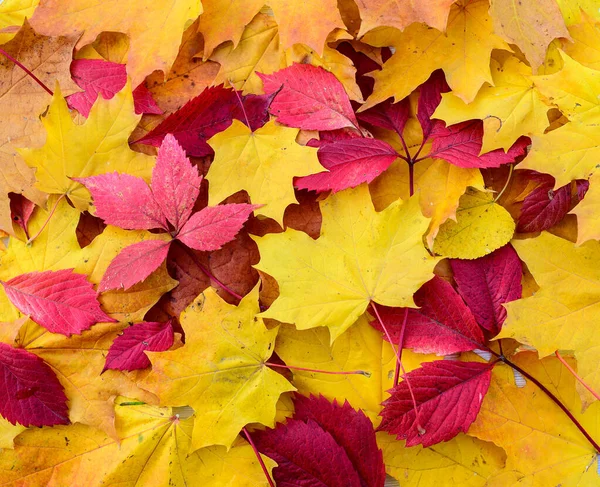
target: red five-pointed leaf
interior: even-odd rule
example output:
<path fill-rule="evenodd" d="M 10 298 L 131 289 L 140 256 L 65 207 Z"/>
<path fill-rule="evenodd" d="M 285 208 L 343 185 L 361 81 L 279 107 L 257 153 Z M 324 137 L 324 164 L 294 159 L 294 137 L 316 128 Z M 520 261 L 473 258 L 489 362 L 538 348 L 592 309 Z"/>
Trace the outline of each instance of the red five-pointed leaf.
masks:
<path fill-rule="evenodd" d="M 194 214 L 183 227 L 176 238 L 189 247 L 197 250 L 206 251 L 210 251 L 219 249 L 226 243 L 232 240 L 240 230 L 254 209 L 260 207 L 260 205 L 243 204 L 228 204 L 212 207 L 207 207 Z"/>
<path fill-rule="evenodd" d="M 316 141 L 310 145 L 319 147 L 318 154 L 319 162 L 330 171 L 299 178 L 294 182 L 297 189 L 306 189 L 320 192 L 330 190 L 337 192 L 349 188 L 355 187 L 365 182 L 370 182 L 389 167 L 389 166 L 397 157 L 396 151 L 387 143 L 376 139 L 358 137 L 347 139 L 342 139 L 332 142 Z"/>
<path fill-rule="evenodd" d="M 482 331 L 470 310 L 449 283 L 436 276 L 424 285 L 415 294 L 414 299 L 419 309 L 396 308 L 380 307 L 381 319 L 386 326 L 394 343 L 398 343 L 405 315 L 406 321 L 403 346 L 412 349 L 420 353 L 435 353 L 439 355 L 445 355 L 472 350 L 483 347 L 485 341 Z M 383 332 L 377 320 L 371 325 Z"/>
<path fill-rule="evenodd" d="M 96 297 L 92 284 L 86 280 L 86 276 L 74 273 L 72 269 L 56 271 L 34 272 L 21 275 L 2 283 L 9 299 L 22 313 L 29 315 L 37 323 L 51 332 L 65 335 L 80 334 L 98 322 L 111 322 L 115 321 L 102 311 Z"/>
<path fill-rule="evenodd" d="M 152 175 L 152 192 L 156 201 L 162 212 L 178 232 L 190 217 L 195 202 L 199 194 L 199 189 L 202 179 L 198 174 L 198 169 L 191 164 L 185 153 L 173 135 L 167 133 L 159 149 L 156 163 Z"/>
<path fill-rule="evenodd" d="M 517 254 L 511 245 L 506 245 L 487 256 L 473 260 L 467 260 L 451 259 L 450 261 L 459 292 L 470 308 L 479 324 L 494 336 L 498 334 L 506 317 L 506 309 L 501 305 L 520 298 L 522 290 L 521 284 L 522 270 L 521 262 Z"/>
<path fill-rule="evenodd" d="M 420 444 L 427 447 L 440 442 L 449 440 L 461 432 L 466 432 L 478 414 L 484 397 L 489 387 L 493 363 L 465 362 L 442 360 L 433 362 L 426 362 L 418 369 L 412 371 L 405 375 L 406 379 L 390 391 L 391 397 L 382 403 L 385 407 L 380 415 L 383 419 L 377 430 L 397 435 L 397 439 L 406 439 L 406 446 L 414 446 Z M 417 418 L 412 397 L 413 393 L 418 414 Z"/>
<path fill-rule="evenodd" d="M 278 122 L 288 126 L 309 130 L 333 130 L 348 127 L 357 127 L 358 124 L 348 97 L 342 85 L 333 74 L 320 67 L 316 67 L 309 64 L 295 64 L 269 75 L 257 73 L 263 82 L 264 91 L 269 94 L 277 92 L 270 109 L 271 114 L 277 117 Z"/>
<path fill-rule="evenodd" d="M 104 370 L 111 369 L 132 371 L 149 367 L 151 363 L 144 351 L 166 351 L 173 345 L 174 337 L 172 322 L 169 321 L 165 323 L 153 322 L 147 322 L 139 323 L 125 329 L 122 334 L 116 338 L 111 346 L 107 355 Z"/>
<path fill-rule="evenodd" d="M 99 285 L 99 291 L 102 292 L 112 289 L 118 289 L 122 288 L 126 290 L 135 284 L 142 281 L 158 268 L 167 257 L 171 241 L 155 240 L 146 240 L 129 246 L 124 249 L 112 260 L 105 273 Z"/>
<path fill-rule="evenodd" d="M 143 179 L 127 174 L 120 174 L 115 172 L 84 178 L 73 178 L 84 185 L 92 194 L 97 216 L 103 219 L 106 223 L 126 229 L 149 229 L 160 228 L 167 229 L 166 220 L 149 187 Z"/>
<path fill-rule="evenodd" d="M 316 486 L 339 487 L 383 487 L 385 480 L 385 472 L 381 453 L 377 448 L 374 432 L 370 420 L 361 412 L 355 411 L 347 402 L 341 407 L 335 401 L 332 405 L 325 399 L 310 398 L 299 400 L 298 419 L 288 420 L 286 425 L 280 424 L 273 430 L 258 431 L 251 434 L 259 450 L 276 461 L 278 465 L 273 471 L 273 476 L 278 487 L 309 487 Z M 307 401 L 315 404 L 306 405 Z"/>
<path fill-rule="evenodd" d="M 25 426 L 49 426 L 61 424 L 69 424 L 67 400 L 60 383 L 51 368 L 40 358 L 28 351 L 14 348 L 4 343 L 0 343 L 0 397 L 0 415 L 13 424 L 19 423 Z"/>

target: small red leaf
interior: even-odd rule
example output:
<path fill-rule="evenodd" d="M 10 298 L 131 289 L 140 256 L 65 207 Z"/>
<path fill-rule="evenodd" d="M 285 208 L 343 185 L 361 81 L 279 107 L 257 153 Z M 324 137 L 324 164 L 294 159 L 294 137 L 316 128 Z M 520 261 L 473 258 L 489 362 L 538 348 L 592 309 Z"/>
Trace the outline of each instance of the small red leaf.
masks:
<path fill-rule="evenodd" d="M 11 219 L 20 226 L 28 237 L 28 222 L 35 208 L 35 204 L 20 194 L 13 193 L 9 193 L 11 214 Z"/>
<path fill-rule="evenodd" d="M 127 174 L 120 174 L 115 172 L 84 178 L 72 178 L 76 181 L 81 183 L 91 192 L 96 210 L 96 215 L 107 223 L 125 229 L 151 229 L 158 228 L 167 229 L 166 219 L 154 197 L 151 190 L 143 179 Z"/>
<path fill-rule="evenodd" d="M 96 293 L 91 283 L 86 280 L 86 276 L 74 273 L 72 269 L 56 271 L 34 272 L 21 275 L 2 283 L 9 299 L 23 314 L 27 314 L 37 323 L 53 333 L 58 333 L 69 336 L 73 334 L 80 334 L 98 322 L 111 322 L 115 321 L 102 311 L 96 297 Z"/>
<path fill-rule="evenodd" d="M 419 353 L 434 353 L 440 355 L 447 355 L 484 347 L 485 340 L 482 332 L 470 310 L 449 283 L 436 276 L 420 288 L 414 296 L 415 302 L 420 309 L 379 307 L 381 318 L 395 344 L 399 342 L 402 326 L 406 317 L 403 346 Z M 371 323 L 377 330 L 383 331 L 377 319 Z"/>
<path fill-rule="evenodd" d="M 383 128 L 394 131 L 401 136 L 410 115 L 410 103 L 408 97 L 394 104 L 391 98 L 367 110 L 358 114 L 358 118 L 363 122 L 369 123 L 374 126 Z"/>
<path fill-rule="evenodd" d="M 356 412 L 347 402 L 341 407 L 335 402 L 331 404 L 323 398 L 318 399 L 313 397 L 309 399 L 299 399 L 297 415 L 285 425 L 279 424 L 276 428 L 252 433 L 252 437 L 260 451 L 277 462 L 278 466 L 273 471 L 273 477 L 278 487 L 309 487 L 316 486 L 339 487 L 383 487 L 385 480 L 385 471 L 383 463 L 382 453 L 378 450 L 372 425 L 369 419 L 361 412 Z"/>
<path fill-rule="evenodd" d="M 144 351 L 154 351 L 158 352 L 167 350 L 173 345 L 174 337 L 172 322 L 169 321 L 165 323 L 153 322 L 145 322 L 139 323 L 125 329 L 122 334 L 115 339 L 108 352 L 104 369 L 126 370 L 130 371 L 149 367 L 151 363 Z"/>
<path fill-rule="evenodd" d="M 62 386 L 51 368 L 40 358 L 34 354 L 23 349 L 14 348 L 4 343 L 0 343 L 0 397 L 0 415 L 13 424 L 19 423 L 25 426 L 39 426 L 65 425 L 70 423 L 67 402 Z"/>
<path fill-rule="evenodd" d="M 442 360 L 423 363 L 421 367 L 406 374 L 404 380 L 390 391 L 391 397 L 382 403 L 384 408 L 380 415 L 383 419 L 377 431 L 386 431 L 397 436 L 397 439 L 406 439 L 406 446 L 414 446 L 420 444 L 427 447 L 443 441 L 448 441 L 461 432 L 466 432 L 471 424 L 476 418 L 491 381 L 491 373 L 494 363 L 465 362 Z M 413 394 L 418 413 L 416 418 L 413 400 Z"/>
<path fill-rule="evenodd" d="M 233 239 L 240 230 L 254 209 L 260 207 L 260 205 L 241 204 L 228 204 L 212 207 L 207 207 L 194 214 L 183 227 L 176 238 L 189 247 L 197 250 L 206 251 L 216 250 L 220 248 L 225 244 Z"/>
<path fill-rule="evenodd" d="M 480 155 L 483 133 L 483 123 L 482 120 L 468 121 L 446 127 L 444 122 L 435 120 L 430 136 L 433 142 L 429 157 L 442 159 L 456 166 L 466 168 L 485 168 L 498 167 L 504 164 L 512 162 L 518 157 L 524 153 L 529 142 L 528 137 L 520 137 L 506 153 L 501 149 L 496 150 Z"/>
<path fill-rule="evenodd" d="M 230 126 L 234 117 L 246 124 L 246 115 L 253 131 L 259 128 L 268 120 L 268 108 L 271 101 L 271 96 L 248 95 L 242 98 L 245 114 L 234 91 L 220 86 L 208 88 L 177 111 L 172 114 L 145 136 L 136 142 L 152 145 L 157 147 L 161 145 L 163 139 L 168 133 L 173 134 L 189 156 L 203 157 L 214 153 L 206 141 L 218 132 L 222 132 Z"/>
<path fill-rule="evenodd" d="M 422 128 L 424 141 L 428 139 L 432 131 L 435 121 L 431 119 L 431 115 L 434 113 L 442 98 L 441 94 L 451 91 L 445 79 L 443 70 L 436 70 L 425 83 L 420 86 L 420 91 L 416 116 L 419 121 Z M 404 99 L 408 102 L 408 98 Z"/>
<path fill-rule="evenodd" d="M 517 224 L 516 232 L 537 232 L 545 230 L 553 226 L 563 219 L 568 212 L 571 206 L 571 187 L 570 183 L 554 191 L 555 181 L 553 177 L 545 174 L 534 174 L 531 178 L 542 183 L 528 194 L 523 201 L 519 218 Z"/>
<path fill-rule="evenodd" d="M 198 174 L 198 169 L 191 164 L 185 153 L 173 135 L 167 133 L 159 149 L 155 167 L 152 174 L 152 192 L 156 201 L 162 212 L 177 231 L 188 221 L 199 193 L 199 189 L 202 179 Z"/>
<path fill-rule="evenodd" d="M 125 86 L 127 80 L 126 65 L 99 59 L 79 59 L 72 61 L 70 70 L 73 81 L 85 91 L 72 94 L 66 98 L 68 105 L 76 110 L 87 118 L 91 109 L 100 93 L 104 99 L 110 99 Z M 144 113 L 161 114 L 162 112 L 145 86 L 141 83 L 133 92 L 135 111 L 138 114 Z"/>
<path fill-rule="evenodd" d="M 271 105 L 270 113 L 277 117 L 277 121 L 288 126 L 308 130 L 333 130 L 348 127 L 357 127 L 358 124 L 348 97 L 341 83 L 333 74 L 320 67 L 316 67 L 311 65 L 294 63 L 293 65 L 269 75 L 257 73 L 262 80 L 265 92 L 270 94 L 278 91 Z"/>
<path fill-rule="evenodd" d="M 142 281 L 158 268 L 167 257 L 171 241 L 153 240 L 147 240 L 129 246 L 124 249 L 112 260 L 105 273 L 99 285 L 99 291 L 102 292 L 113 289 L 127 289 L 137 283 Z"/>
<path fill-rule="evenodd" d="M 356 137 L 358 138 L 343 139 L 332 142 L 318 142 L 318 154 L 319 162 L 330 171 L 299 178 L 295 181 L 296 188 L 310 190 L 319 192 L 329 190 L 336 192 L 355 187 L 365 182 L 369 183 L 389 167 L 398 156 L 395 150 L 388 143 L 375 139 Z"/>
<path fill-rule="evenodd" d="M 522 291 L 521 283 L 522 271 L 521 261 L 511 245 L 506 245 L 487 256 L 473 260 L 467 260 L 451 259 L 450 261 L 459 292 L 470 308 L 480 326 L 487 330 L 494 336 L 498 334 L 506 317 L 506 309 L 501 305 L 520 298 Z"/>

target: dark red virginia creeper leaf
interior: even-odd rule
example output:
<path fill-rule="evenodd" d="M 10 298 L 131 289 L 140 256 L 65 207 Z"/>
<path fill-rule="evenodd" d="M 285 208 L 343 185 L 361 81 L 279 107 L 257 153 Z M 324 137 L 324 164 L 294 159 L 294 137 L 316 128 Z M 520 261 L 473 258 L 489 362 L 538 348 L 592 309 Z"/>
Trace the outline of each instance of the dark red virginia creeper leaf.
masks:
<path fill-rule="evenodd" d="M 269 75 L 257 73 L 262 80 L 265 93 L 271 94 L 276 93 L 269 112 L 276 117 L 278 122 L 288 126 L 308 130 L 333 130 L 348 127 L 357 127 L 358 123 L 349 99 L 342 85 L 333 74 L 322 68 L 306 64 L 295 64 Z"/>
<path fill-rule="evenodd" d="M 435 111 L 441 101 L 442 94 L 451 91 L 445 79 L 443 70 L 436 70 L 425 83 L 421 84 L 419 96 L 417 112 L 416 116 L 419 121 L 422 128 L 424 141 L 430 137 L 435 123 L 430 117 Z"/>
<path fill-rule="evenodd" d="M 163 214 L 178 232 L 188 220 L 198 197 L 202 178 L 198 173 L 198 169 L 189 162 L 184 151 L 173 135 L 167 134 L 164 138 L 157 157 L 156 164 L 153 170 L 151 184 L 154 197 Z"/>
<path fill-rule="evenodd" d="M 18 224 L 23 230 L 28 237 L 28 222 L 35 208 L 35 204 L 20 194 L 14 193 L 9 194 L 10 201 L 11 217 L 12 221 Z"/>
<path fill-rule="evenodd" d="M 144 352 L 149 351 L 153 351 L 157 352 L 169 350 L 174 342 L 174 334 L 172 321 L 168 321 L 164 323 L 154 322 L 146 322 L 138 323 L 125 329 L 122 334 L 115 339 L 108 352 L 105 364 L 104 371 L 110 369 L 130 371 L 149 367 L 152 364 Z"/>
<path fill-rule="evenodd" d="M 27 314 L 37 323 L 53 333 L 58 333 L 68 336 L 75 334 L 80 334 L 98 322 L 112 322 L 116 321 L 102 311 L 96 297 L 92 284 L 88 282 L 85 275 L 77 274 L 70 269 L 56 271 L 34 272 L 21 275 L 2 283 L 9 299 L 23 314 Z"/>
<path fill-rule="evenodd" d="M 168 133 L 173 134 L 189 156 L 203 157 L 215 153 L 206 141 L 217 133 L 225 130 L 230 126 L 234 118 L 246 123 L 250 123 L 250 129 L 255 130 L 265 124 L 268 120 L 268 109 L 273 97 L 269 95 L 249 95 L 241 97 L 244 109 L 240 105 L 240 101 L 234 91 L 221 85 L 208 88 L 177 111 L 172 114 L 145 136 L 136 142 L 152 145 L 157 147 L 161 145 L 163 139 Z"/>
<path fill-rule="evenodd" d="M 251 213 L 262 205 L 240 204 L 228 204 L 212 207 L 206 207 L 194 214 L 185 224 L 179 233 L 176 238 L 189 247 L 197 250 L 210 251 L 219 249 L 226 243 L 232 240 L 241 229 Z"/>
<path fill-rule="evenodd" d="M 501 149 L 496 150 L 480 155 L 483 133 L 483 122 L 478 120 L 464 122 L 446 127 L 444 122 L 435 120 L 430 136 L 433 142 L 429 157 L 433 158 L 442 159 L 456 166 L 466 168 L 485 168 L 498 167 L 504 164 L 512 162 L 518 157 L 524 154 L 527 146 L 530 142 L 527 137 L 520 137 L 506 153 Z"/>
<path fill-rule="evenodd" d="M 427 447 L 443 441 L 448 441 L 461 432 L 466 432 L 478 414 L 485 395 L 490 385 L 491 373 L 494 363 L 465 362 L 441 360 L 423 363 L 421 367 L 406 374 L 404 380 L 390 391 L 391 397 L 382 403 L 384 407 L 380 415 L 383 419 L 377 431 L 386 431 L 397 436 L 397 439 L 406 439 L 406 446 L 414 446 L 420 444 Z M 418 414 L 417 418 L 412 397 L 413 393 Z M 410 383 L 411 391 L 406 383 Z"/>
<path fill-rule="evenodd" d="M 419 309 L 409 308 L 401 308 L 379 307 L 381 318 L 395 344 L 399 343 L 402 326 L 406 315 L 406 320 L 403 343 L 405 348 L 409 348 L 420 353 L 435 353 L 439 355 L 445 355 L 477 349 L 485 346 L 485 338 L 471 311 L 449 283 L 436 276 L 421 287 L 413 297 Z M 376 320 L 370 324 L 383 333 L 382 325 Z"/>
<path fill-rule="evenodd" d="M 70 69 L 72 80 L 85 91 L 72 94 L 66 98 L 68 105 L 76 110 L 87 118 L 91 109 L 99 94 L 105 99 L 110 99 L 125 86 L 127 80 L 126 65 L 99 59 L 80 59 L 72 61 Z M 140 84 L 133 92 L 135 110 L 137 114 L 147 113 L 152 114 L 162 114 L 161 110 L 144 84 Z"/>
<path fill-rule="evenodd" d="M 403 131 L 410 114 L 410 103 L 408 97 L 396 103 L 391 98 L 365 111 L 358 114 L 359 121 L 365 122 L 374 126 L 383 128 L 394 131 L 401 135 Z"/>
<path fill-rule="evenodd" d="M 0 343 L 0 397 L 0 414 L 12 424 L 19 423 L 25 426 L 49 426 L 63 424 L 69 424 L 69 410 L 63 388 L 51 368 L 40 358 L 34 354 L 23 349 L 14 348 L 4 343 Z"/>
<path fill-rule="evenodd" d="M 365 182 L 369 183 L 389 167 L 398 156 L 395 150 L 386 142 L 370 138 L 357 137 L 341 139 L 333 142 L 315 141 L 307 144 L 319 148 L 317 155 L 320 163 L 330 172 L 324 172 L 295 179 L 295 186 L 299 189 L 305 189 L 319 192 L 330 190 L 336 192 L 355 187 Z"/>
<path fill-rule="evenodd" d="M 150 188 L 142 178 L 123 173 L 114 172 L 83 178 L 74 178 L 74 180 L 84 185 L 92 195 L 97 216 L 109 224 L 125 229 L 153 229 L 157 228 L 168 229 L 166 219 Z"/>
<path fill-rule="evenodd" d="M 509 244 L 482 258 L 471 260 L 450 259 L 451 265 L 458 288 L 459 293 L 469 306 L 479 325 L 488 331 L 494 336 L 498 334 L 506 317 L 506 310 L 501 304 L 521 298 L 522 288 L 521 284 L 522 270 L 521 262 L 513 247 Z"/>
<path fill-rule="evenodd" d="M 383 487 L 385 480 L 385 472 L 381 450 L 377 449 L 374 430 L 370 421 L 362 412 L 357 412 L 346 402 L 341 406 L 334 401 L 332 405 L 325 398 L 312 398 L 299 399 L 295 417 L 284 424 L 278 424 L 276 428 L 252 433 L 252 437 L 260 452 L 275 460 L 278 464 L 273 471 L 273 477 L 278 487 L 309 487 L 316 486 L 339 487 Z"/>
<path fill-rule="evenodd" d="M 104 292 L 113 289 L 127 289 L 135 284 L 144 280 L 157 269 L 167 257 L 171 241 L 155 240 L 147 240 L 129 246 L 123 249 L 110 263 L 98 287 L 99 292 Z"/>
<path fill-rule="evenodd" d="M 531 179 L 540 183 L 534 190 L 526 196 L 521 207 L 521 211 L 516 228 L 517 232 L 536 232 L 545 230 L 553 226 L 563 219 L 570 209 L 572 201 L 571 194 L 571 185 L 570 183 L 554 191 L 555 179 L 551 176 L 546 174 L 536 173 L 532 171 L 528 171 L 531 175 Z"/>

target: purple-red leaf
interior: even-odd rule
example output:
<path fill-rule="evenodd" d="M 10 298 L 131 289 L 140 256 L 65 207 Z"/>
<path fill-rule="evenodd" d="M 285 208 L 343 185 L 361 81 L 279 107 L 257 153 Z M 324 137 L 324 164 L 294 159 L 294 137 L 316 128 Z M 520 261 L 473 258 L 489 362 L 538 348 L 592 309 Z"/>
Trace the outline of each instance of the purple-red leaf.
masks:
<path fill-rule="evenodd" d="M 367 110 L 358 114 L 358 118 L 363 122 L 369 123 L 374 126 L 383 128 L 397 132 L 401 136 L 410 114 L 410 103 L 408 97 L 394 104 L 391 98 Z"/>
<path fill-rule="evenodd" d="M 451 91 L 445 79 L 443 70 L 436 70 L 425 83 L 421 84 L 416 117 L 419 121 L 422 128 L 424 141 L 428 139 L 435 123 L 431 118 L 432 115 L 441 101 L 442 94 Z M 408 101 L 408 97 L 404 100 Z"/>
<path fill-rule="evenodd" d="M 385 473 L 381 451 L 378 450 L 372 425 L 369 419 L 361 412 L 356 411 L 346 402 L 342 407 L 335 402 L 332 404 L 323 398 L 313 398 L 299 399 L 295 418 L 288 421 L 286 425 L 279 424 L 276 428 L 252 433 L 252 437 L 260 451 L 276 461 L 278 465 L 273 471 L 273 477 L 278 487 L 310 487 L 314 486 L 341 487 L 383 487 L 385 480 Z"/>
<path fill-rule="evenodd" d="M 0 408 L 0 415 L 13 424 L 19 423 L 25 426 L 49 426 L 63 424 L 69 424 L 69 412 L 63 388 L 51 368 L 39 357 L 23 349 L 14 348 L 6 344 L 0 342 Z"/>
<path fill-rule="evenodd" d="M 319 162 L 330 172 L 324 172 L 299 178 L 295 182 L 296 188 L 310 190 L 319 192 L 329 190 L 336 192 L 355 187 L 365 182 L 369 183 L 389 167 L 398 156 L 395 150 L 386 142 L 369 138 L 355 137 L 357 138 L 342 139 L 332 142 L 319 141 L 315 144 L 308 144 L 319 147 L 318 154 Z"/>
<path fill-rule="evenodd" d="M 122 334 L 115 339 L 108 352 L 104 369 L 126 370 L 130 371 L 149 367 L 152 364 L 144 352 L 149 351 L 159 352 L 168 350 L 174 344 L 174 335 L 172 321 L 163 323 L 155 322 L 145 322 L 139 323 L 125 329 Z"/>
<path fill-rule="evenodd" d="M 35 204 L 20 194 L 14 193 L 9 194 L 10 201 L 11 219 L 21 227 L 25 233 L 27 237 L 29 237 L 27 227 L 28 229 L 28 222 L 35 208 Z"/>
<path fill-rule="evenodd" d="M 316 67 L 309 64 L 295 64 L 269 75 L 257 73 L 263 82 L 264 91 L 269 94 L 277 92 L 270 109 L 271 114 L 277 117 L 277 121 L 288 126 L 308 130 L 333 130 L 348 127 L 357 127 L 358 124 L 348 97 L 340 81 L 331 73 L 320 67 Z"/>
<path fill-rule="evenodd" d="M 199 189 L 202 179 L 198 173 L 198 169 L 191 164 L 184 151 L 173 135 L 167 133 L 159 149 L 155 167 L 152 174 L 152 192 L 157 204 L 176 231 L 179 231 L 188 220 L 190 216 L 199 193 Z"/>
<path fill-rule="evenodd" d="M 490 332 L 494 336 L 498 334 L 506 317 L 506 309 L 501 305 L 520 298 L 522 290 L 521 284 L 522 270 L 521 262 L 517 254 L 511 245 L 506 245 L 487 256 L 473 260 L 467 260 L 451 259 L 450 261 L 459 292 L 472 311 L 479 325 Z"/>
<path fill-rule="evenodd" d="M 233 239 L 240 230 L 254 209 L 260 207 L 260 205 L 243 204 L 228 204 L 212 207 L 207 207 L 194 214 L 183 227 L 176 238 L 189 247 L 197 250 L 206 251 L 216 250 L 220 248 L 225 244 Z"/>
<path fill-rule="evenodd" d="M 390 391 L 391 397 L 382 403 L 384 408 L 380 415 L 383 419 L 377 431 L 386 431 L 397 436 L 397 439 L 406 439 L 406 447 L 422 444 L 424 448 L 443 441 L 448 441 L 461 432 L 466 432 L 471 424 L 476 418 L 490 383 L 493 363 L 465 362 L 442 360 L 423 363 L 421 367 L 406 374 L 403 381 Z M 413 401 L 413 396 L 416 403 L 417 417 Z"/>
<path fill-rule="evenodd" d="M 112 322 L 116 321 L 103 312 L 100 307 L 92 284 L 86 280 L 86 276 L 74 273 L 72 269 L 55 271 L 34 272 L 21 275 L 2 283 L 9 299 L 23 314 L 27 314 L 37 323 L 53 333 L 58 333 L 69 336 L 73 334 L 80 334 L 98 322 Z"/>
<path fill-rule="evenodd" d="M 99 59 L 79 59 L 73 61 L 70 69 L 73 81 L 85 91 L 72 94 L 66 98 L 69 105 L 87 118 L 91 109 L 100 93 L 104 99 L 110 99 L 125 86 L 127 80 L 126 65 Z M 138 114 L 146 113 L 161 114 L 162 112 L 145 86 L 141 83 L 133 92 L 135 111 Z"/>
<path fill-rule="evenodd" d="M 403 346 L 420 353 L 434 353 L 440 355 L 447 355 L 484 347 L 485 340 L 482 332 L 470 310 L 449 283 L 437 276 L 423 285 L 414 296 L 414 301 L 420 309 L 379 307 L 381 318 L 395 344 L 399 342 L 402 327 L 406 316 Z M 383 331 L 377 320 L 371 323 L 378 330 Z"/>
<path fill-rule="evenodd" d="M 240 102 L 234 91 L 220 86 L 208 88 L 177 111 L 172 114 L 145 136 L 136 142 L 152 145 L 157 147 L 161 145 L 163 138 L 169 133 L 173 134 L 189 156 L 203 157 L 214 153 L 206 141 L 219 132 L 223 131 L 230 126 L 234 118 L 246 123 L 246 115 L 253 131 L 259 128 L 268 120 L 268 108 L 272 97 L 266 96 L 249 95 L 242 98 L 244 109 L 240 106 Z"/>
<path fill-rule="evenodd" d="M 429 157 L 442 159 L 456 166 L 464 168 L 487 168 L 498 167 L 504 164 L 513 162 L 516 158 L 525 153 L 526 148 L 529 143 L 529 139 L 525 137 L 520 137 L 506 153 L 501 149 L 496 150 L 480 155 L 483 133 L 483 123 L 482 120 L 468 121 L 446 127 L 444 122 L 435 120 L 430 136 L 433 142 Z"/>
<path fill-rule="evenodd" d="M 571 187 L 570 183 L 554 191 L 555 179 L 549 175 L 537 173 L 532 173 L 531 179 L 542 183 L 524 198 L 516 228 L 517 232 L 537 232 L 545 230 L 553 226 L 563 219 L 568 212 L 571 206 Z"/>
<path fill-rule="evenodd" d="M 127 174 L 120 174 L 115 172 L 84 178 L 74 178 L 74 180 L 80 182 L 91 192 L 96 210 L 96 215 L 107 223 L 125 229 L 151 229 L 158 228 L 167 229 L 166 219 L 151 190 L 143 179 Z"/>
<path fill-rule="evenodd" d="M 147 240 L 129 246 L 122 250 L 112 261 L 108 267 L 99 285 L 99 291 L 102 292 L 113 289 L 127 289 L 147 278 L 150 274 L 156 270 L 167 257 L 171 241 L 155 240 Z"/>

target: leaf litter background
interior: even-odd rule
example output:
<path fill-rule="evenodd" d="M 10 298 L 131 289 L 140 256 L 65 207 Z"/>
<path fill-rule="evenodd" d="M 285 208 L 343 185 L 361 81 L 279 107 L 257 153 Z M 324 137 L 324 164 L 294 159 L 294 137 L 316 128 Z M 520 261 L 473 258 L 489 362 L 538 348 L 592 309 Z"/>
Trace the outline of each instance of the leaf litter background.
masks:
<path fill-rule="evenodd" d="M 399 4 L 377 0 L 262 1 L 90 2 L 83 0 L 4 0 L 0 5 L 0 172 L 0 225 L 7 243 L 0 256 L 0 486 L 200 485 L 205 486 L 381 486 L 393 479 L 402 485 L 598 486 L 600 299 L 600 183 L 596 182 L 600 145 L 600 13 L 596 1 L 437 0 Z"/>

